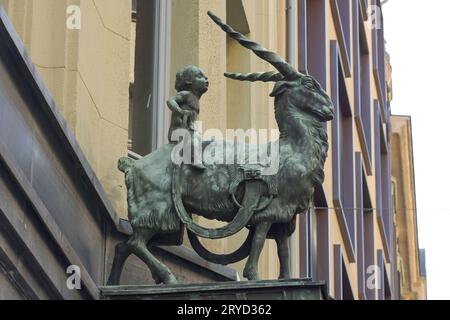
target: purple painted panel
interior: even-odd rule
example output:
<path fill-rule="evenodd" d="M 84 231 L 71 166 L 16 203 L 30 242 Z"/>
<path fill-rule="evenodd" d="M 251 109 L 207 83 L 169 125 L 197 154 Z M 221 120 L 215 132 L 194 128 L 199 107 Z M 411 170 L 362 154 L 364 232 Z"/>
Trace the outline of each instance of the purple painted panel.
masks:
<path fill-rule="evenodd" d="M 334 24 L 337 36 L 344 72 L 346 77 L 351 77 L 352 73 L 351 68 L 351 30 L 350 7 L 350 0 L 330 0 L 331 11 L 332 15 L 332 20 Z"/>
<path fill-rule="evenodd" d="M 298 0 L 298 38 L 299 36 L 298 43 L 298 56 L 299 62 L 298 60 L 299 70 L 303 73 L 308 74 L 308 63 L 307 40 L 308 42 L 307 35 L 307 0 Z"/>
<path fill-rule="evenodd" d="M 327 29 L 326 20 L 327 16 L 326 7 L 326 0 L 307 0 L 306 4 L 307 20 L 307 68 L 310 74 L 315 77 L 325 89 L 327 86 L 327 72 L 326 68 L 327 64 L 327 50 L 326 46 L 327 36 Z"/>
<path fill-rule="evenodd" d="M 329 209 L 319 209 L 315 211 L 316 219 L 316 223 L 315 242 L 314 265 L 313 263 L 314 274 L 313 281 L 326 281 L 326 283 L 330 283 L 330 237 L 329 214 Z"/>
<path fill-rule="evenodd" d="M 378 70 L 378 65 L 379 61 L 378 56 L 378 39 L 377 30 L 376 28 L 372 28 L 372 47 L 373 53 L 372 51 L 373 62 L 373 66 L 374 70 Z M 378 6 L 379 2 L 378 0 L 371 0 L 371 6 Z M 376 12 L 371 12 L 371 14 L 376 14 Z"/>
<path fill-rule="evenodd" d="M 391 184 L 391 168 L 390 153 L 386 154 L 381 154 L 381 161 L 382 179 L 381 183 L 382 195 L 382 217 L 385 228 L 388 246 L 390 247 L 392 243 L 392 238 L 391 240 L 393 225 L 393 216 L 391 192 L 392 185 Z"/>
<path fill-rule="evenodd" d="M 378 276 L 379 276 L 378 283 L 378 291 L 377 289 L 378 296 L 378 300 L 385 300 L 385 265 L 384 261 L 383 250 L 377 250 L 377 256 Z"/>
<path fill-rule="evenodd" d="M 351 40 L 351 5 L 350 0 L 336 0 L 340 17 L 342 28 L 348 59 L 350 60 Z"/>
<path fill-rule="evenodd" d="M 349 50 L 351 47 L 351 41 L 350 43 L 351 37 L 351 29 L 350 8 L 350 0 L 336 0 L 337 2 L 340 16 L 345 39 L 347 47 Z"/>
<path fill-rule="evenodd" d="M 362 149 L 368 174 L 371 174 L 372 152 L 372 135 L 371 112 L 371 80 L 370 57 L 364 35 L 364 31 L 358 10 L 359 11 L 358 0 L 355 0 L 353 8 L 353 49 L 354 71 L 354 87 L 355 115 L 357 127 L 360 139 L 362 142 Z"/>
<path fill-rule="evenodd" d="M 382 202 L 382 181 L 381 158 L 381 134 L 380 111 L 380 105 L 378 100 L 374 100 L 374 132 L 375 138 L 374 136 L 375 142 L 375 162 L 376 184 L 376 194 L 377 192 L 376 200 L 376 204 L 377 214 L 381 216 Z"/>
<path fill-rule="evenodd" d="M 306 278 L 310 277 L 309 270 L 309 243 L 308 238 L 309 234 L 307 214 L 302 214 L 298 216 L 299 222 L 299 255 L 300 261 L 299 272 L 300 278 Z"/>
<path fill-rule="evenodd" d="M 356 239 L 357 261 L 358 283 L 358 295 L 361 300 L 366 300 L 365 287 L 365 270 L 364 237 L 364 192 L 363 188 L 364 182 L 363 183 L 364 176 L 363 161 L 361 153 L 356 153 L 355 160 L 355 177 L 356 199 L 356 225 L 357 235 Z"/>
<path fill-rule="evenodd" d="M 343 298 L 343 294 L 342 273 L 343 265 L 342 252 L 341 245 L 334 245 L 333 250 L 334 272 L 334 298 L 337 300 L 342 300 Z"/>
<path fill-rule="evenodd" d="M 376 290 L 375 290 L 366 284 L 372 283 L 369 278 L 373 273 L 373 267 L 375 263 L 374 234 L 374 219 L 372 211 L 367 209 L 371 207 L 371 204 L 366 201 L 369 199 L 367 187 L 363 188 L 364 194 L 364 206 L 366 209 L 363 216 L 364 222 L 364 258 L 365 268 L 364 272 L 365 276 L 365 295 L 368 300 L 376 300 Z"/>
<path fill-rule="evenodd" d="M 360 106 L 362 123 L 364 131 L 364 136 L 366 144 L 367 153 L 370 160 L 372 159 L 372 112 L 371 108 L 372 104 L 370 85 L 371 81 L 370 64 L 370 56 L 367 54 L 361 54 L 361 68 L 360 72 L 361 78 L 360 88 L 361 96 L 361 104 Z"/>

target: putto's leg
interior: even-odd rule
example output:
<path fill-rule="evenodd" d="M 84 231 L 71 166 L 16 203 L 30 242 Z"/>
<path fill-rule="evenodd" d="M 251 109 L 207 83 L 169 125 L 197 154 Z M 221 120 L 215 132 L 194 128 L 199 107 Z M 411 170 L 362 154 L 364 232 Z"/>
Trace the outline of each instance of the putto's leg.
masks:
<path fill-rule="evenodd" d="M 255 235 L 253 239 L 251 251 L 244 270 L 244 276 L 249 280 L 259 280 L 259 277 L 257 269 L 258 261 L 266 239 L 267 234 L 272 224 L 268 222 L 264 222 L 259 224 L 255 227 Z"/>

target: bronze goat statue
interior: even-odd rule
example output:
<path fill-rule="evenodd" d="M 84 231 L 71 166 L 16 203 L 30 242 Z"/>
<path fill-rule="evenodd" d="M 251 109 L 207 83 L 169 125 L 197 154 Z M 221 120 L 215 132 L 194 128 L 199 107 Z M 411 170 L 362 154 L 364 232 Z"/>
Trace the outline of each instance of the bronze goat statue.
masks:
<path fill-rule="evenodd" d="M 119 284 L 121 271 L 127 258 L 132 253 L 144 261 L 149 268 L 156 283 L 175 284 L 177 279 L 164 264 L 154 257 L 149 248 L 154 245 L 181 245 L 185 227 L 193 248 L 200 256 L 214 263 L 229 264 L 247 258 L 244 275 L 249 280 L 259 280 L 257 265 L 265 240 L 271 238 L 276 240 L 280 265 L 280 279 L 290 278 L 288 239 L 295 229 L 295 215 L 302 213 L 310 208 L 315 187 L 322 185 L 324 178 L 324 166 L 328 149 L 328 138 L 324 123 L 333 119 L 334 109 L 331 99 L 314 78 L 299 72 L 275 53 L 269 51 L 235 31 L 210 12 L 210 18 L 231 37 L 276 68 L 279 72 L 271 72 L 248 74 L 225 74 L 227 78 L 243 81 L 277 82 L 271 94 L 275 99 L 275 117 L 281 134 L 277 143 L 279 155 L 279 167 L 277 173 L 270 176 L 261 176 L 259 171 L 232 164 L 208 164 L 205 170 L 200 171 L 187 165 L 176 165 L 170 160 L 174 145 L 166 145 L 140 160 L 119 159 L 119 169 L 124 172 L 128 194 L 128 216 L 134 232 L 127 241 L 117 245 L 108 285 Z M 225 238 L 245 228 L 249 229 L 248 237 L 239 249 L 227 255 L 212 254 L 200 244 L 197 236 L 214 239 Z M 220 229 L 206 229 L 193 222 L 192 214 L 230 223 Z M 212 145 L 226 143 L 221 141 L 212 141 Z"/>

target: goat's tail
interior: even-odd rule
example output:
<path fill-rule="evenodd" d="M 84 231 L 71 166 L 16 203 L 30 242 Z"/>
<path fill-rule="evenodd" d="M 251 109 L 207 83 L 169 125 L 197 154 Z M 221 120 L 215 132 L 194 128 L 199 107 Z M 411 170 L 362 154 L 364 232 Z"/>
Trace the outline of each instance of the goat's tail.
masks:
<path fill-rule="evenodd" d="M 122 172 L 126 174 L 132 168 L 134 164 L 134 160 L 128 157 L 123 157 L 118 160 L 118 169 Z"/>
<path fill-rule="evenodd" d="M 134 186 L 133 182 L 134 178 L 132 170 L 134 167 L 134 160 L 128 157 L 123 157 L 118 160 L 118 169 L 125 174 L 125 183 L 127 190 L 128 217 L 130 218 L 136 215 L 137 209 L 137 204 L 135 195 L 134 190 Z"/>

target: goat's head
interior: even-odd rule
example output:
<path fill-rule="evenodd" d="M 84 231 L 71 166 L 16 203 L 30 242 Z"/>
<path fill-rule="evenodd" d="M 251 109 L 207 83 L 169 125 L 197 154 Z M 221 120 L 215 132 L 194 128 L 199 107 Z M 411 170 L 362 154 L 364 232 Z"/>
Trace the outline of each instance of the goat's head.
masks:
<path fill-rule="evenodd" d="M 313 77 L 300 73 L 292 66 L 281 58 L 279 55 L 264 48 L 258 44 L 248 39 L 243 35 L 236 31 L 226 24 L 219 18 L 209 11 L 208 14 L 214 22 L 218 25 L 232 38 L 236 40 L 243 46 L 253 51 L 257 56 L 273 65 L 279 72 L 268 72 L 243 74 L 237 73 L 225 73 L 226 77 L 235 80 L 257 82 L 255 81 L 272 82 L 277 82 L 271 95 L 277 100 L 282 100 L 289 101 L 289 105 L 295 106 L 299 111 L 308 113 L 321 122 L 332 121 L 334 114 L 334 109 L 333 104 L 327 93 Z"/>

